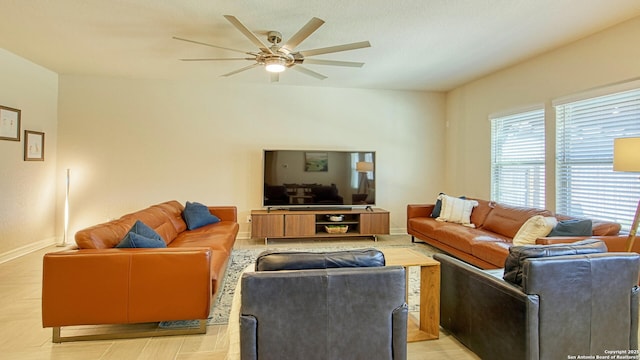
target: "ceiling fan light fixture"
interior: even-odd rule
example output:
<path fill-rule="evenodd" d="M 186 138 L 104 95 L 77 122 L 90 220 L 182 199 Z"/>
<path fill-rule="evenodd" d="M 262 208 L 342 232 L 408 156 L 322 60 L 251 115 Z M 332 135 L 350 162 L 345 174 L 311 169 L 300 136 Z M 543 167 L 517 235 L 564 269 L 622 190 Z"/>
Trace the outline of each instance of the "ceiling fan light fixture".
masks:
<path fill-rule="evenodd" d="M 269 72 L 275 73 L 279 73 L 284 71 L 286 67 L 285 66 L 286 63 L 284 59 L 280 58 L 273 58 L 265 60 L 265 69 Z"/>

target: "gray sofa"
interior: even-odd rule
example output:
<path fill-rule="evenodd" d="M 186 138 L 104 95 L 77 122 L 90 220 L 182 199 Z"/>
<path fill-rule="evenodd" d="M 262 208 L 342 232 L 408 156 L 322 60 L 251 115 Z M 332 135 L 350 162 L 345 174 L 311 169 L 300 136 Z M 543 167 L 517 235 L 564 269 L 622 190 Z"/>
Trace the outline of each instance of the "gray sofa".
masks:
<path fill-rule="evenodd" d="M 505 270 L 505 276 L 509 281 L 444 254 L 437 254 L 433 257 L 441 263 L 441 326 L 482 359 L 567 359 L 571 356 L 608 355 L 605 351 L 638 349 L 638 285 L 640 257 L 637 253 L 602 253 L 607 249 L 601 241 L 588 240 L 579 243 L 542 247 L 512 247 Z"/>
<path fill-rule="evenodd" d="M 260 255 L 256 263 L 256 272 L 244 273 L 241 280 L 240 337 L 241 359 L 279 360 L 294 359 L 317 360 L 342 359 L 406 359 L 407 319 L 408 312 L 405 300 L 405 273 L 402 267 L 385 267 L 383 254 L 375 249 L 325 253 L 268 253 Z"/>

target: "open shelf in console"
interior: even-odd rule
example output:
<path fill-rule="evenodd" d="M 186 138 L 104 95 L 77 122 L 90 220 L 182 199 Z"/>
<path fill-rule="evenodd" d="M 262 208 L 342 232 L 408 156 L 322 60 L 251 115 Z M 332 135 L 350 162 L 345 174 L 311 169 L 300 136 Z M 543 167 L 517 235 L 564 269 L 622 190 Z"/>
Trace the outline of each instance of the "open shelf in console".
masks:
<path fill-rule="evenodd" d="M 339 236 L 351 233 L 359 234 L 360 214 L 350 212 L 348 214 L 337 212 L 330 214 L 316 214 L 316 235 L 328 235 Z M 346 226 L 348 230 L 344 233 L 329 233 L 326 227 L 339 227 L 342 226 Z M 331 221 L 330 217 L 339 217 L 343 219 L 339 221 Z"/>

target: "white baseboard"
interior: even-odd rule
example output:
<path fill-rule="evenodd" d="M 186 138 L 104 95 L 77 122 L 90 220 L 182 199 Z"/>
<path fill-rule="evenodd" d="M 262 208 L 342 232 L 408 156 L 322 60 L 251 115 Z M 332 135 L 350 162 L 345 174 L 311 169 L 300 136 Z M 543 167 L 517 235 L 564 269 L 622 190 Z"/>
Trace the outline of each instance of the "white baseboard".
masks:
<path fill-rule="evenodd" d="M 407 232 L 406 228 L 391 228 L 390 231 L 390 235 L 406 235 L 407 233 Z"/>
<path fill-rule="evenodd" d="M 239 232 L 236 238 L 237 239 L 246 240 L 250 239 L 250 231 L 245 231 L 243 232 Z"/>
<path fill-rule="evenodd" d="M 0 254 L 0 264 L 12 260 L 30 253 L 44 248 L 56 244 L 57 240 L 55 237 L 50 238 L 35 242 L 4 253 Z"/>

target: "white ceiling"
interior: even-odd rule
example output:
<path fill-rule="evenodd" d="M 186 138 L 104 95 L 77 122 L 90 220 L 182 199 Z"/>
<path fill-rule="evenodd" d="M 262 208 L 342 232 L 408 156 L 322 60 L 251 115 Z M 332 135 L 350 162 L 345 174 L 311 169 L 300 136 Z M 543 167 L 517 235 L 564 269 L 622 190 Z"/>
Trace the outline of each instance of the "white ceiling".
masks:
<path fill-rule="evenodd" d="M 255 68 L 227 78 L 221 75 L 250 64 L 250 61 L 182 62 L 179 58 L 216 57 L 237 57 L 237 53 L 174 40 L 172 35 L 231 48 L 253 51 L 257 48 L 224 18 L 225 14 L 234 15 L 266 42 L 266 31 L 280 30 L 285 40 L 315 16 L 327 22 L 295 49 L 305 50 L 368 40 L 373 47 L 319 56 L 317 58 L 366 62 L 363 68 L 347 68 L 317 65 L 304 65 L 329 77 L 321 81 L 290 69 L 281 75 L 279 85 L 297 85 L 445 91 L 469 81 L 584 37 L 640 14 L 640 0 L 285 0 L 0 0 L 0 47 L 60 74 L 69 74 L 166 79 L 204 79 L 212 81 L 269 83 L 269 77 L 263 69 Z"/>

